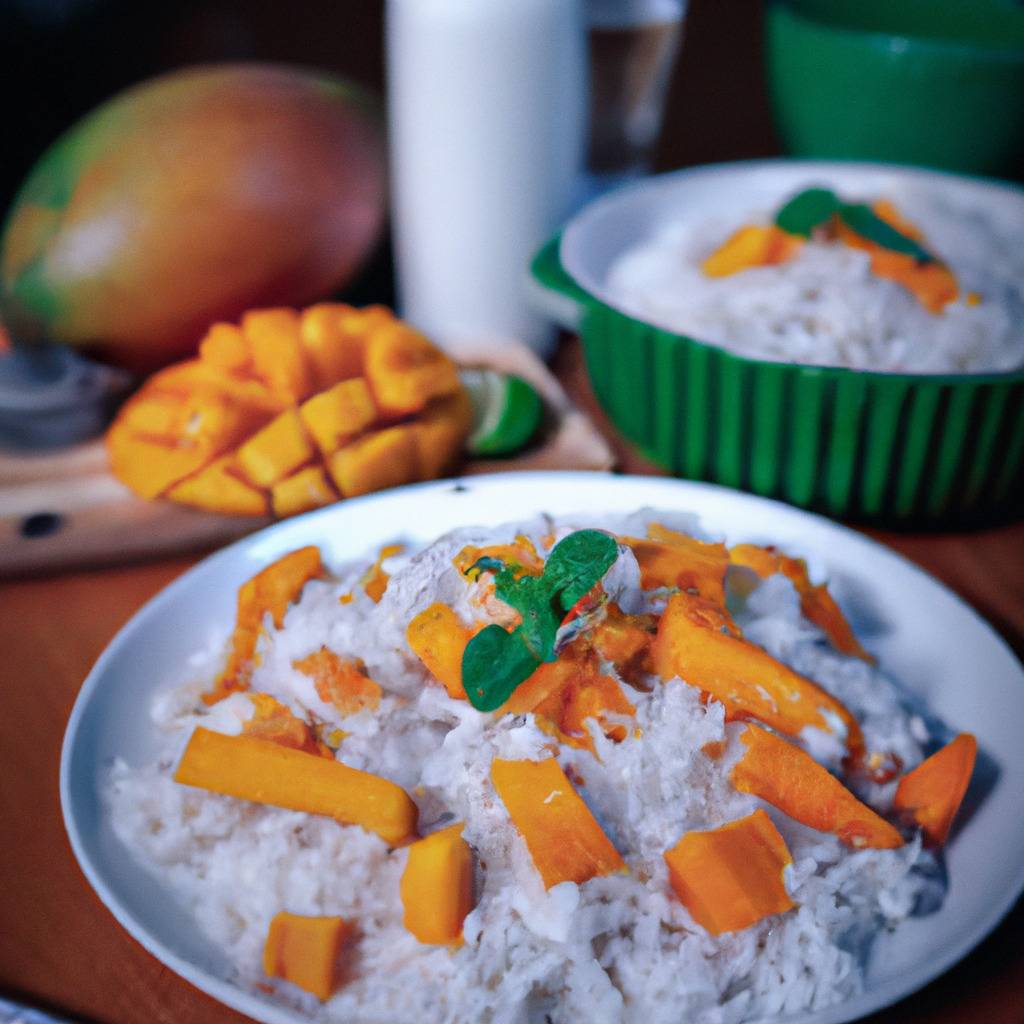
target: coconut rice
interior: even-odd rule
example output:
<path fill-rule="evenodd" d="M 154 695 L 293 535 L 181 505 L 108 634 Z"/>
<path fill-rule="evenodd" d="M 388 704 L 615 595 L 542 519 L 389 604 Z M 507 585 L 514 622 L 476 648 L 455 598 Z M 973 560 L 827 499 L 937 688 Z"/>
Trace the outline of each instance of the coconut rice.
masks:
<path fill-rule="evenodd" d="M 337 759 L 400 784 L 419 804 L 421 833 L 460 820 L 476 858 L 475 902 L 458 949 L 422 945 L 404 928 L 399 883 L 408 854 L 357 826 L 210 793 L 173 782 L 173 767 L 194 726 L 236 734 L 253 708 L 240 693 L 207 708 L 200 702 L 223 661 L 223 637 L 195 656 L 184 681 L 162 692 L 151 709 L 165 742 L 145 768 L 115 763 L 105 793 L 116 835 L 192 913 L 200 929 L 228 955 L 242 987 L 267 986 L 260 960 L 269 922 L 280 911 L 355 919 L 360 929 L 340 989 L 325 1005 L 285 982 L 273 982 L 275 997 L 316 1019 L 351 1022 L 616 1022 L 725 1024 L 828 1007 L 863 990 L 872 937 L 897 925 L 935 895 L 935 859 L 915 839 L 897 850 L 850 850 L 832 834 L 813 831 L 729 784 L 727 766 L 735 756 L 735 725 L 725 725 L 723 706 L 677 678 L 645 692 L 622 686 L 636 709 L 636 732 L 615 743 L 590 719 L 594 752 L 561 746 L 556 757 L 628 865 L 628 872 L 545 888 L 488 775 L 493 758 L 538 759 L 548 756 L 553 742 L 531 714 L 495 716 L 448 697 L 405 642 L 411 617 L 440 600 L 469 620 L 480 611 L 451 558 L 465 546 L 509 542 L 523 532 L 536 543 L 588 526 L 641 537 L 651 520 L 701 536 L 693 519 L 648 511 L 614 521 L 584 516 L 451 533 L 424 549 L 388 559 L 390 582 L 377 604 L 359 586 L 366 564 L 344 567 L 332 580 L 309 582 L 277 630 L 268 622 L 251 688 L 270 694 L 298 714 L 345 728 Z M 929 730 L 891 681 L 866 661 L 838 654 L 803 616 L 790 580 L 776 575 L 729 599 L 744 635 L 842 700 L 861 723 L 869 749 L 891 750 L 909 769 L 921 761 Z M 749 814 L 766 808 L 793 855 L 785 882 L 797 909 L 717 937 L 698 926 L 669 886 L 663 853 L 690 830 L 707 830 Z M 292 664 L 322 647 L 360 659 L 385 692 L 379 707 L 341 718 Z M 604 587 L 624 607 L 644 604 L 635 558 L 623 547 Z M 889 810 L 894 784 L 869 784 L 857 794 L 881 812 Z M 809 735 L 811 753 L 835 767 L 842 752 Z M 718 761 L 704 754 L 706 744 L 732 740 Z"/>
<path fill-rule="evenodd" d="M 845 246 L 809 241 L 795 258 L 779 265 L 756 267 L 722 278 L 710 278 L 701 271 L 702 262 L 742 224 L 772 222 L 772 210 L 738 210 L 734 216 L 701 217 L 697 213 L 669 222 L 615 259 L 607 279 L 608 296 L 625 312 L 664 328 L 757 359 L 888 372 L 955 374 L 1011 371 L 1024 367 L 1024 251 L 1018 242 L 1024 230 L 1023 205 L 985 210 L 949 200 L 939 190 L 896 188 L 885 196 L 924 231 L 927 247 L 952 269 L 960 285 L 960 297 L 938 314 L 929 313 L 903 286 L 872 274 L 870 253 Z"/>

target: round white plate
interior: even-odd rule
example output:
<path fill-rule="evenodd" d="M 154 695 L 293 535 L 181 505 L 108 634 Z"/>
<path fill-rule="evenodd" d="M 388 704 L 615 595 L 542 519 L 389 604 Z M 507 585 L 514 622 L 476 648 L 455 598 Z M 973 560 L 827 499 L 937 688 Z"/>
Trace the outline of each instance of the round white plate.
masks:
<path fill-rule="evenodd" d="M 383 543 L 400 539 L 425 542 L 458 525 L 503 523 L 540 513 L 628 512 L 644 506 L 694 511 L 706 529 L 729 541 L 773 542 L 810 560 L 815 573 L 826 572 L 860 635 L 888 672 L 927 703 L 953 729 L 977 734 L 980 766 L 992 786 L 956 832 L 948 850 L 949 892 L 938 913 L 910 921 L 876 942 L 864 995 L 825 1011 L 790 1019 L 797 1024 L 840 1024 L 893 1003 L 940 974 L 974 947 L 998 923 L 1024 886 L 1024 670 L 994 631 L 946 588 L 897 554 L 854 532 L 789 506 L 711 485 L 672 480 L 585 473 L 530 473 L 428 483 L 354 500 L 275 525 L 209 557 L 157 595 L 115 637 L 86 679 L 71 715 L 64 742 L 60 782 L 65 824 L 75 853 L 88 880 L 118 921 L 153 955 L 204 992 L 266 1024 L 297 1024 L 303 1016 L 229 982 L 229 966 L 155 877 L 141 868 L 114 836 L 100 800 L 104 777 L 115 756 L 137 766 L 149 762 L 156 739 L 148 717 L 153 694 L 181 679 L 184 660 L 218 628 L 226 633 L 233 621 L 237 586 L 277 556 L 306 544 L 319 544 L 328 566 L 373 553 Z"/>

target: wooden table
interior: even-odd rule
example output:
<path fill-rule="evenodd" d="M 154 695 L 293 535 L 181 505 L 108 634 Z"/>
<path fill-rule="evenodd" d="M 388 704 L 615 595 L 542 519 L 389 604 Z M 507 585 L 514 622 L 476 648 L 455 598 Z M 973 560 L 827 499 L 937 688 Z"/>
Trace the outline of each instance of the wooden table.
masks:
<path fill-rule="evenodd" d="M 63 830 L 58 801 L 58 767 L 62 732 L 80 683 L 105 644 L 140 605 L 195 562 L 194 556 L 0 584 L 0 650 L 3 664 L 0 727 L 0 817 L 5 826 L 0 847 L 0 876 L 6 888 L 0 903 L 0 993 L 23 998 L 73 1016 L 107 1024 L 207 1024 L 246 1020 L 186 984 L 142 950 L 116 923 L 89 888 L 74 861 Z M 962 534 L 874 534 L 940 578 L 985 616 L 1020 654 L 1024 649 L 1024 522 L 1002 528 Z M 1018 904 L 997 931 L 965 961 L 917 995 L 870 1019 L 876 1024 L 1020 1024 L 1024 1019 L 1024 904 Z M 573 395 L 596 416 L 620 451 L 623 468 L 633 472 L 654 472 L 613 436 L 589 395 L 576 344 L 563 345 L 555 368 Z"/>

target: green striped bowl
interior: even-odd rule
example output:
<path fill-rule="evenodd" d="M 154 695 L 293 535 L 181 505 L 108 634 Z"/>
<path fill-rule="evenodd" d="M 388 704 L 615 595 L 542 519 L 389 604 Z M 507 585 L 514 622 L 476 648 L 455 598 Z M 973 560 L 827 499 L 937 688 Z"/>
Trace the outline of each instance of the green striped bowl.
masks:
<path fill-rule="evenodd" d="M 536 256 L 532 268 L 534 279 L 556 299 L 562 321 L 579 329 L 594 393 L 619 430 L 653 461 L 678 476 L 728 485 L 844 518 L 890 526 L 944 526 L 995 521 L 1021 513 L 1024 502 L 1024 371 L 981 375 L 918 375 L 869 372 L 753 360 L 657 327 L 623 313 L 602 295 L 603 275 L 612 259 L 648 231 L 672 204 L 702 202 L 720 189 L 737 187 L 751 208 L 770 207 L 779 197 L 810 183 L 827 183 L 855 194 L 885 193 L 886 182 L 916 178 L 986 204 L 1013 203 L 1024 209 L 1024 193 L 1006 185 L 924 171 L 874 165 L 762 161 L 682 171 L 617 192 L 588 207 Z"/>

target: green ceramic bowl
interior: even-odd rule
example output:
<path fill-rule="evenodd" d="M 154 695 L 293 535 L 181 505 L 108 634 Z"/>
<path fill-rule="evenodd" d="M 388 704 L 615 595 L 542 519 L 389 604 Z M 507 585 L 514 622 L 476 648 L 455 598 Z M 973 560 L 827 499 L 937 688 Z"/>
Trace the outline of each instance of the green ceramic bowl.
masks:
<path fill-rule="evenodd" d="M 941 189 L 945 198 L 1024 217 L 1024 192 L 1012 186 L 940 173 L 881 165 L 792 161 L 757 161 L 698 168 L 657 177 L 607 196 L 586 207 L 535 258 L 531 272 L 550 298 L 547 308 L 581 333 L 589 376 L 598 400 L 619 430 L 652 460 L 677 476 L 720 483 L 844 518 L 890 526 L 950 526 L 1007 518 L 1024 510 L 1024 372 L 940 376 L 872 372 L 754 360 L 650 324 L 619 309 L 603 284 L 612 260 L 668 218 L 677 218 L 688 209 L 720 213 L 724 200 L 745 209 L 770 208 L 783 197 L 811 184 L 828 184 L 847 194 L 871 195 L 909 184 Z"/>
<path fill-rule="evenodd" d="M 1010 0 L 774 0 L 766 11 L 765 40 L 769 90 L 778 130 L 788 150 L 797 156 L 878 160 L 925 165 L 968 173 L 1019 176 L 1024 168 L 1024 8 Z"/>

